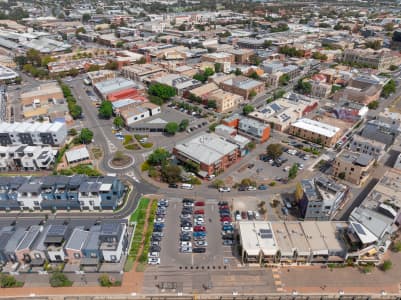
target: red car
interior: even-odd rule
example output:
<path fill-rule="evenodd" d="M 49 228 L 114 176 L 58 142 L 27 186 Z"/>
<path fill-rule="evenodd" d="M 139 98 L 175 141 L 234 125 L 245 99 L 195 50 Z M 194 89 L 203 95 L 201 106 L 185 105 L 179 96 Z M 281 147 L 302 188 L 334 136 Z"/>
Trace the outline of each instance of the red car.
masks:
<path fill-rule="evenodd" d="M 194 226 L 194 230 L 195 232 L 199 232 L 202 231 L 202 232 L 206 231 L 206 230 L 205 226 Z"/>
<path fill-rule="evenodd" d="M 204 210 L 200 209 L 201 210 L 195 210 L 194 213 L 196 215 L 204 215 Z"/>
<path fill-rule="evenodd" d="M 204 206 L 205 204 L 205 202 L 201 201 L 197 201 L 196 203 L 195 201 L 195 206 Z"/>
<path fill-rule="evenodd" d="M 227 221 L 228 222 L 232 222 L 232 218 L 227 216 L 228 217 L 224 217 L 220 218 L 220 221 L 223 222 Z"/>

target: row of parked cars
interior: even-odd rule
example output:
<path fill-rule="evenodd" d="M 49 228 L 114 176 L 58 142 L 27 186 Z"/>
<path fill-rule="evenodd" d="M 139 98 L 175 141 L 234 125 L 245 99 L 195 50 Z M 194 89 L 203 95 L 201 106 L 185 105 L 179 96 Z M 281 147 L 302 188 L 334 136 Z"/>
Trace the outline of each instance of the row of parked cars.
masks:
<path fill-rule="evenodd" d="M 179 249 L 181 253 L 206 253 L 207 240 L 206 242 L 207 233 L 205 223 L 205 213 L 204 209 L 205 203 L 202 201 L 196 201 L 185 197 L 182 201 L 183 206 L 180 217 L 180 222 L 181 230 L 179 240 Z"/>
<path fill-rule="evenodd" d="M 234 227 L 232 221 L 230 209 L 227 201 L 219 201 L 218 205 L 219 207 L 219 212 L 222 231 L 221 232 L 223 241 L 223 245 L 228 246 L 229 246 L 233 245 L 234 241 Z"/>
<path fill-rule="evenodd" d="M 160 199 L 158 202 L 158 206 L 156 212 L 151 240 L 151 243 L 148 254 L 148 264 L 156 265 L 160 264 L 160 260 L 161 242 L 164 235 L 163 231 L 165 224 L 165 218 L 169 204 L 169 201 L 166 199 Z"/>

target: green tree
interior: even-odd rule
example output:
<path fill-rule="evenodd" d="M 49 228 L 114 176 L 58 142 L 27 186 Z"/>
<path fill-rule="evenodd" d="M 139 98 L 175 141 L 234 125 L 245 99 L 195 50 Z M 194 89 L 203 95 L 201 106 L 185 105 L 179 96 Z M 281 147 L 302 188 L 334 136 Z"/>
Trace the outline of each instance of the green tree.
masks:
<path fill-rule="evenodd" d="M 301 94 L 310 94 L 312 91 L 312 86 L 310 82 L 304 79 L 299 79 L 295 88 L 296 91 Z"/>
<path fill-rule="evenodd" d="M 98 279 L 100 286 L 105 287 L 111 287 L 113 285 L 110 279 L 109 275 L 105 274 L 102 274 Z"/>
<path fill-rule="evenodd" d="M 238 68 L 236 68 L 235 73 L 236 76 L 242 75 L 242 71 Z"/>
<path fill-rule="evenodd" d="M 256 71 L 252 72 L 248 77 L 249 77 L 253 79 L 258 80 L 260 78 Z"/>
<path fill-rule="evenodd" d="M 294 179 L 297 175 L 298 170 L 298 166 L 295 162 L 290 169 L 288 175 L 288 179 Z"/>
<path fill-rule="evenodd" d="M 116 128 L 122 128 L 124 125 L 124 121 L 122 117 L 120 116 L 116 116 L 113 122 L 113 123 Z"/>
<path fill-rule="evenodd" d="M 179 125 L 175 122 L 170 122 L 166 124 L 165 128 L 165 132 L 166 132 L 171 135 L 175 135 L 175 134 L 179 129 Z"/>
<path fill-rule="evenodd" d="M 250 113 L 254 111 L 254 107 L 252 105 L 248 104 L 244 106 L 243 109 L 243 113 L 244 115 L 248 115 Z"/>
<path fill-rule="evenodd" d="M 303 199 L 304 193 L 302 186 L 300 182 L 298 182 L 296 186 L 294 197 L 296 202 L 298 202 Z"/>
<path fill-rule="evenodd" d="M 208 100 L 207 103 L 207 107 L 209 108 L 216 109 L 217 107 L 216 101 L 214 100 Z"/>
<path fill-rule="evenodd" d="M 158 83 L 155 83 L 151 85 L 148 90 L 149 94 L 156 96 L 164 100 L 165 101 L 175 96 L 176 95 L 176 91 L 174 88 L 167 85 Z"/>
<path fill-rule="evenodd" d="M 212 186 L 218 189 L 221 187 L 223 187 L 225 184 L 223 180 L 219 179 L 215 179 L 212 183 Z"/>
<path fill-rule="evenodd" d="M 368 104 L 368 108 L 374 110 L 378 108 L 379 104 L 379 102 L 377 101 L 373 101 Z"/>
<path fill-rule="evenodd" d="M 77 36 L 78 37 L 80 33 L 84 33 L 82 34 L 86 33 L 86 30 L 82 27 L 78 27 L 80 28 L 77 28 L 75 32 L 75 36 Z"/>
<path fill-rule="evenodd" d="M 72 136 L 76 136 L 78 133 L 76 129 L 74 128 L 72 128 L 68 131 L 68 135 Z"/>
<path fill-rule="evenodd" d="M 272 44 L 272 41 L 270 40 L 265 40 L 263 44 L 264 49 L 265 48 L 269 48 Z"/>
<path fill-rule="evenodd" d="M 401 252 L 401 241 L 395 241 L 397 242 L 393 242 L 392 247 L 392 251 L 397 252 Z"/>
<path fill-rule="evenodd" d="M 221 67 L 222 67 L 221 63 L 215 63 L 214 65 L 215 73 L 221 72 Z"/>
<path fill-rule="evenodd" d="M 386 272 L 387 271 L 388 271 L 392 268 L 392 264 L 391 260 L 384 260 L 382 266 L 381 264 L 381 269 Z"/>
<path fill-rule="evenodd" d="M 366 41 L 365 44 L 366 48 L 370 48 L 374 50 L 379 50 L 382 46 L 381 41 L 379 40 L 373 40 L 369 41 Z"/>
<path fill-rule="evenodd" d="M 396 91 L 396 84 L 394 80 L 392 78 L 383 88 L 381 93 L 382 97 L 388 98 L 390 95 Z"/>
<path fill-rule="evenodd" d="M 398 68 L 398 66 L 394 65 L 392 65 L 389 67 L 390 71 L 396 71 Z"/>
<path fill-rule="evenodd" d="M 388 32 L 393 31 L 394 29 L 394 23 L 390 22 L 384 25 L 384 30 Z"/>
<path fill-rule="evenodd" d="M 81 106 L 74 104 L 72 105 L 71 106 L 69 110 L 70 114 L 71 115 L 73 119 L 77 119 L 81 117 L 82 113 L 82 109 Z"/>
<path fill-rule="evenodd" d="M 279 158 L 283 153 L 283 149 L 281 145 L 282 144 L 275 143 L 273 144 L 269 144 L 266 149 L 267 150 L 266 154 L 274 159 L 275 159 Z"/>
<path fill-rule="evenodd" d="M 290 78 L 288 74 L 284 74 L 280 76 L 279 79 L 279 84 L 283 86 L 284 85 L 288 85 Z"/>
<path fill-rule="evenodd" d="M 249 98 L 252 99 L 257 95 L 256 91 L 254 90 L 252 90 L 249 94 Z"/>
<path fill-rule="evenodd" d="M 338 177 L 343 180 L 344 180 L 346 175 L 345 172 L 342 172 L 338 174 Z"/>
<path fill-rule="evenodd" d="M 179 131 L 185 131 L 187 128 L 189 124 L 189 120 L 188 119 L 184 119 L 180 122 L 179 127 Z"/>
<path fill-rule="evenodd" d="M 157 148 L 151 153 L 147 159 L 147 162 L 151 165 L 155 166 L 156 165 L 160 165 L 164 164 L 171 155 L 166 149 L 162 148 Z"/>
<path fill-rule="evenodd" d="M 60 272 L 55 272 L 50 276 L 49 281 L 51 287 L 67 287 L 72 286 L 73 282 L 69 280 L 67 276 L 64 274 Z"/>
<path fill-rule="evenodd" d="M 110 101 L 102 101 L 102 102 L 99 108 L 99 115 L 101 118 L 110 119 L 113 113 L 113 110 L 112 105 Z"/>
<path fill-rule="evenodd" d="M 118 69 L 118 65 L 116 61 L 110 61 L 106 63 L 105 68 L 105 69 L 112 70 L 116 70 Z"/>
<path fill-rule="evenodd" d="M 0 287 L 3 288 L 9 288 L 17 286 L 17 280 L 13 276 L 5 274 L 1 274 L 0 277 Z"/>
<path fill-rule="evenodd" d="M 163 181 L 167 182 L 168 183 L 175 183 L 180 181 L 181 177 L 181 168 L 177 165 L 170 164 L 166 164 L 165 166 L 164 164 L 161 170 L 161 174 Z"/>
<path fill-rule="evenodd" d="M 98 71 L 100 70 L 100 66 L 99 65 L 95 65 L 93 64 L 89 66 L 88 71 L 89 72 Z"/>
<path fill-rule="evenodd" d="M 213 75 L 214 75 L 215 72 L 212 68 L 208 67 L 206 68 L 205 68 L 204 72 L 205 76 L 209 77 Z"/>
<path fill-rule="evenodd" d="M 87 13 L 84 13 L 82 16 L 82 21 L 83 23 L 87 23 L 91 18 L 91 15 Z"/>
<path fill-rule="evenodd" d="M 92 141 L 93 137 L 93 133 L 90 129 L 86 128 L 83 128 L 80 133 L 78 137 L 79 142 L 82 144 L 88 144 Z"/>

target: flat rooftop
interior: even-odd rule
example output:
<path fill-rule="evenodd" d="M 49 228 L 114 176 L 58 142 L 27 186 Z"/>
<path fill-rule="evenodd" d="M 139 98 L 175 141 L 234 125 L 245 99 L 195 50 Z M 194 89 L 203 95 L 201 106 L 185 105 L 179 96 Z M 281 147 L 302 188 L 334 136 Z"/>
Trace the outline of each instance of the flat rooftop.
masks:
<path fill-rule="evenodd" d="M 340 128 L 332 126 L 328 124 L 324 123 L 314 120 L 306 118 L 302 118 L 291 124 L 293 125 L 292 126 L 308 131 L 317 133 L 318 134 L 331 138 L 332 137 L 340 131 Z"/>

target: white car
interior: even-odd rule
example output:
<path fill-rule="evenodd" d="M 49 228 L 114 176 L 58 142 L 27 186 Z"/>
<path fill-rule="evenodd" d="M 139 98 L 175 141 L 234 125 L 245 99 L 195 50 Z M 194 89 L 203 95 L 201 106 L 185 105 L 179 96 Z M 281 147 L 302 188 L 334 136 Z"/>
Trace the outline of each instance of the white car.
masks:
<path fill-rule="evenodd" d="M 187 227 L 181 227 L 181 231 L 184 232 L 193 232 L 193 228 L 191 227 L 185 226 Z"/>
<path fill-rule="evenodd" d="M 307 155 L 306 154 L 303 158 L 304 161 L 305 159 L 305 161 L 309 159 L 310 157 Z"/>
<path fill-rule="evenodd" d="M 151 258 L 159 258 L 159 254 L 160 256 L 159 252 L 150 252 L 149 254 L 148 252 L 148 257 Z"/>
<path fill-rule="evenodd" d="M 188 247 L 188 248 L 192 248 L 192 243 L 187 241 L 182 241 L 181 244 L 181 248 Z"/>
<path fill-rule="evenodd" d="M 196 217 L 195 220 L 195 221 L 200 222 L 205 222 L 204 218 L 200 215 Z"/>
<path fill-rule="evenodd" d="M 181 247 L 180 250 L 180 252 L 185 253 L 192 253 L 192 247 Z"/>
<path fill-rule="evenodd" d="M 228 187 L 220 187 L 219 190 L 219 192 L 229 192 L 232 190 Z"/>
<path fill-rule="evenodd" d="M 195 222 L 196 227 L 197 226 L 204 226 L 204 223 L 206 222 L 197 220 Z"/>
<path fill-rule="evenodd" d="M 156 265 L 160 264 L 160 258 L 149 258 L 148 260 L 148 264 L 152 265 Z"/>
<path fill-rule="evenodd" d="M 204 247 L 208 245 L 209 244 L 205 241 L 195 241 L 195 246 L 200 247 Z"/>
<path fill-rule="evenodd" d="M 252 186 L 248 186 L 247 189 L 247 191 L 255 191 L 258 189 L 256 187 Z"/>

